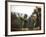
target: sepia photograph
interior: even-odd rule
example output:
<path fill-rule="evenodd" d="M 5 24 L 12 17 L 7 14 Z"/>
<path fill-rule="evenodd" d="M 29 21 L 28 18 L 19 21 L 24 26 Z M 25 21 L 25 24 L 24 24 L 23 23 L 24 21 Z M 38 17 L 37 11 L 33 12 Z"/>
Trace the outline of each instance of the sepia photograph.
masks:
<path fill-rule="evenodd" d="M 41 7 L 37 6 L 30 6 L 26 5 L 28 6 L 24 5 L 14 5 L 16 6 L 11 6 L 11 31 L 24 31 L 37 30 L 41 30 Z"/>
<path fill-rule="evenodd" d="M 31 34 L 44 33 L 44 3 L 39 3 L 31 2 L 33 3 L 29 2 L 31 3 L 27 2 L 26 3 L 22 2 L 8 2 L 7 5 L 8 3 L 7 8 L 8 17 L 7 15 L 8 18 L 7 20 L 8 22 L 7 27 L 8 25 L 7 29 L 8 29 L 7 33 L 8 31 L 8 35 L 13 35 L 26 34 Z"/>

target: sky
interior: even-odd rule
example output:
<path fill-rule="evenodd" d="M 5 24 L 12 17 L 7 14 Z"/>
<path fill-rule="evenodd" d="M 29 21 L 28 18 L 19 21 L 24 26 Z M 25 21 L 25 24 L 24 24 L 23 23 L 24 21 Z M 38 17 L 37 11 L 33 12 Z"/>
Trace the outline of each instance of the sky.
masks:
<path fill-rule="evenodd" d="M 13 12 L 23 14 L 22 16 L 25 14 L 29 15 L 27 16 L 30 17 L 34 11 L 35 8 L 36 10 L 36 6 L 37 6 L 41 8 L 44 6 L 41 4 L 34 4 L 22 3 L 11 3 L 9 4 L 10 6 L 11 12 L 15 13 Z"/>
<path fill-rule="evenodd" d="M 22 12 L 23 15 L 26 14 L 29 16 L 27 17 L 31 16 L 34 11 L 34 10 L 36 7 L 35 6 L 23 5 L 15 5 L 11 6 L 11 12 L 20 13 L 21 14 Z"/>

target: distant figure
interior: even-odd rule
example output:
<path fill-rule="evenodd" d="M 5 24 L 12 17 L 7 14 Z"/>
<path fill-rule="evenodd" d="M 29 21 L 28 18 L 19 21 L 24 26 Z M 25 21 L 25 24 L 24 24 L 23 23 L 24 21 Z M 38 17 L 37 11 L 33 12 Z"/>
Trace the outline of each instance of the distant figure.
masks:
<path fill-rule="evenodd" d="M 25 14 L 24 17 L 24 26 L 22 27 L 27 28 L 27 22 L 28 24 L 27 19 L 27 14 Z"/>
<path fill-rule="evenodd" d="M 36 14 L 32 14 L 29 21 L 29 25 L 27 26 L 29 26 L 29 30 L 33 30 L 35 28 L 36 22 L 37 17 Z"/>

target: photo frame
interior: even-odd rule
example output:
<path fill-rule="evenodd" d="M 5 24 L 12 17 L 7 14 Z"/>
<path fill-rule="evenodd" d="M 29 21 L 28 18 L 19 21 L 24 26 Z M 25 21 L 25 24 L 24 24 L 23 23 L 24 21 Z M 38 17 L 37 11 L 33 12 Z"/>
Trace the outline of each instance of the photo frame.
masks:
<path fill-rule="evenodd" d="M 45 3 L 43 2 L 35 2 L 21 1 L 5 1 L 5 36 L 15 36 L 28 35 L 34 35 L 41 34 L 45 34 Z"/>

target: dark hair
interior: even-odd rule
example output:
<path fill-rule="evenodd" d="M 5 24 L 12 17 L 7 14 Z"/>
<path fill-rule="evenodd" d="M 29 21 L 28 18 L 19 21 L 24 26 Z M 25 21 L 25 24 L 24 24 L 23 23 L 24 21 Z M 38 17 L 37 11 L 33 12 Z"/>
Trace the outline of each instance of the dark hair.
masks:
<path fill-rule="evenodd" d="M 38 8 L 38 12 L 41 12 L 41 8 Z"/>
<path fill-rule="evenodd" d="M 24 18 L 27 18 L 27 14 L 26 15 L 25 13 Z"/>

